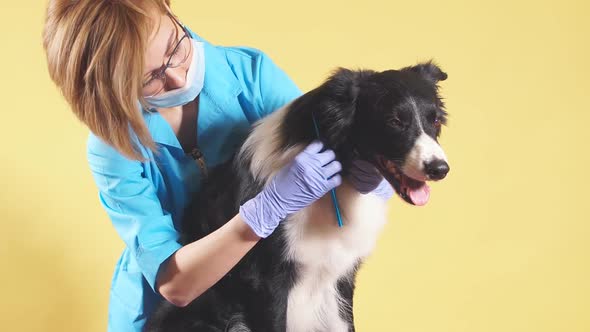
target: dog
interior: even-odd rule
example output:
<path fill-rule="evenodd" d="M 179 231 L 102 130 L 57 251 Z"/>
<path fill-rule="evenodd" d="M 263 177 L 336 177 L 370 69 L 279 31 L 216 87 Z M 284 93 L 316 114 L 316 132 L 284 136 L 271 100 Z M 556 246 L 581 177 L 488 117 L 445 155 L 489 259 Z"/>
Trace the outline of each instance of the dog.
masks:
<path fill-rule="evenodd" d="M 287 331 L 292 332 L 331 331 L 354 331 L 353 300 L 356 274 L 362 262 L 373 250 L 379 233 L 386 221 L 386 200 L 372 193 L 360 194 L 347 179 L 348 170 L 353 160 L 362 159 L 373 164 L 403 200 L 414 205 L 425 205 L 431 193 L 426 181 L 443 179 L 449 171 L 447 159 L 437 140 L 448 117 L 437 84 L 448 77 L 432 60 L 398 70 L 385 71 L 337 69 L 324 83 L 255 123 L 242 146 L 231 160 L 212 171 L 189 209 L 183 227 L 183 243 L 190 243 L 216 230 L 238 213 L 239 206 L 259 193 L 275 174 L 316 138 L 315 121 L 323 144 L 333 150 L 343 166 L 342 183 L 336 190 L 344 226 L 337 226 L 335 211 L 329 194 L 283 220 L 270 236 L 258 242 L 225 277 L 185 307 L 177 307 L 163 300 L 144 327 L 146 332 L 185 331 Z"/>

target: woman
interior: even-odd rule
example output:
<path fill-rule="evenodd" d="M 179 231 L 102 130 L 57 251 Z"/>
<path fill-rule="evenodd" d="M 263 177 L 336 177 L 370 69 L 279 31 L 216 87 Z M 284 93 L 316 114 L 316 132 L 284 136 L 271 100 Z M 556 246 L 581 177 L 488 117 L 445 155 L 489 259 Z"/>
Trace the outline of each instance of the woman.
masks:
<path fill-rule="evenodd" d="M 116 265 L 110 294 L 108 331 L 140 331 L 157 303 L 164 299 L 178 306 L 185 306 L 222 278 L 260 239 L 268 236 L 285 216 L 308 205 L 341 183 L 340 165 L 331 149 L 324 150 L 321 143 L 313 142 L 279 173 L 263 191 L 240 207 L 240 212 L 218 230 L 202 239 L 184 246 L 179 243 L 178 229 L 188 200 L 199 188 L 199 182 L 209 169 L 227 160 L 244 139 L 251 124 L 302 94 L 293 81 L 263 53 L 253 48 L 214 46 L 188 29 L 171 13 L 169 0 L 50 0 L 43 37 L 50 75 L 69 103 L 74 113 L 90 130 L 87 146 L 88 162 L 99 192 L 100 202 L 126 246 Z M 372 191 L 385 181 L 372 168 L 361 162 L 353 171 L 353 182 L 360 192 Z"/>

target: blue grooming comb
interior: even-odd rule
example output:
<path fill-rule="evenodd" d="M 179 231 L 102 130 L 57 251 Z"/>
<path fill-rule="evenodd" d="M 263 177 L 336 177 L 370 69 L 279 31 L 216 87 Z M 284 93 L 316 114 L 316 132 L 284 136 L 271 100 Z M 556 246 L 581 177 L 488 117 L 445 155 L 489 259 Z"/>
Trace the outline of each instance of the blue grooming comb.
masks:
<path fill-rule="evenodd" d="M 343 226 L 342 218 L 341 215 L 338 202 L 336 195 L 335 189 L 334 187 L 331 191 L 331 195 L 338 223 L 338 226 L 341 227 Z M 317 138 L 319 140 L 320 138 L 318 126 L 312 111 L 312 117 L 314 125 Z"/>

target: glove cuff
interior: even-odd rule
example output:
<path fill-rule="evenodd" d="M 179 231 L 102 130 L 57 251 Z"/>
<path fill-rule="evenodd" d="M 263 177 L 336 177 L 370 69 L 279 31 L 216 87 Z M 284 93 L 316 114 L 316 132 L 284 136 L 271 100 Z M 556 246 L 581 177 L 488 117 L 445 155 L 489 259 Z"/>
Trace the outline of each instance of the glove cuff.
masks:
<path fill-rule="evenodd" d="M 265 189 L 256 196 L 240 206 L 239 213 L 242 218 L 259 237 L 264 238 L 268 237 L 274 230 L 278 226 L 279 222 L 285 218 L 284 211 L 285 210 L 273 204 L 273 199 L 267 197 L 268 194 Z"/>

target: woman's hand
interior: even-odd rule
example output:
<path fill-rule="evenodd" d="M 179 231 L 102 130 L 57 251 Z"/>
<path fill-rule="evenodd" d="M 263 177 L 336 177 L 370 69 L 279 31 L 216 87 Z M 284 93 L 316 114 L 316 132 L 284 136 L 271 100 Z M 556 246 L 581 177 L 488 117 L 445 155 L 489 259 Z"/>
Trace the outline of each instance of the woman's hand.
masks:
<path fill-rule="evenodd" d="M 314 141 L 298 154 L 292 162 L 282 168 L 261 192 L 257 196 L 246 202 L 240 208 L 240 214 L 245 221 L 257 235 L 264 238 L 271 234 L 281 221 L 288 215 L 296 212 L 309 205 L 332 189 L 341 184 L 341 177 L 338 173 L 342 170 L 342 166 L 335 158 L 335 153 L 328 149 L 322 152 L 323 144 L 318 141 Z"/>
<path fill-rule="evenodd" d="M 392 197 L 394 191 L 392 187 L 384 178 L 374 165 L 364 160 L 357 159 L 352 162 L 349 172 L 349 176 L 348 178 L 357 191 L 363 194 L 373 193 L 386 200 Z"/>

